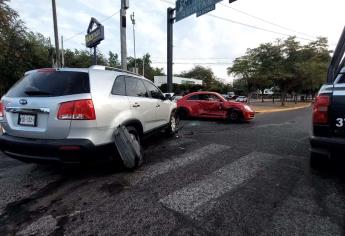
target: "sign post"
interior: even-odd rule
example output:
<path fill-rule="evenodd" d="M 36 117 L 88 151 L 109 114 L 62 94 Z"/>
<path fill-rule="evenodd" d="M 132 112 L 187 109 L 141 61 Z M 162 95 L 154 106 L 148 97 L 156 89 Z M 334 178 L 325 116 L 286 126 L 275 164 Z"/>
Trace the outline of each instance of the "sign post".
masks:
<path fill-rule="evenodd" d="M 196 13 L 197 18 L 198 17 L 216 9 L 216 4 L 223 0 L 176 0 L 176 8 L 168 8 L 167 11 L 167 78 L 168 92 L 171 93 L 172 91 L 173 60 L 173 26 L 174 22 L 177 22 Z M 237 0 L 229 0 L 229 4 L 235 1 Z M 174 18 L 174 12 L 176 16 Z"/>
<path fill-rule="evenodd" d="M 98 22 L 95 18 L 92 17 L 89 24 L 87 31 L 87 35 L 85 35 L 85 41 L 86 47 L 95 49 L 94 50 L 93 60 L 93 64 L 97 65 L 97 45 L 100 44 L 101 41 L 104 40 L 104 26 Z"/>

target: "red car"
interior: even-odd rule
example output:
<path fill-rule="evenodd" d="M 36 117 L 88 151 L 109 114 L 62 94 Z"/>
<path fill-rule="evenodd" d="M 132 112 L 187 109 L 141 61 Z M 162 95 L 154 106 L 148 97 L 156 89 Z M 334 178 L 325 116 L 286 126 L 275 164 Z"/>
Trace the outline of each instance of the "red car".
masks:
<path fill-rule="evenodd" d="M 253 119 L 255 115 L 255 113 L 248 105 L 241 103 L 227 100 L 219 94 L 214 92 L 195 92 L 187 95 L 177 101 L 177 106 L 179 113 L 182 117 L 219 118 L 223 119 L 227 119 L 231 121 L 249 121 Z"/>

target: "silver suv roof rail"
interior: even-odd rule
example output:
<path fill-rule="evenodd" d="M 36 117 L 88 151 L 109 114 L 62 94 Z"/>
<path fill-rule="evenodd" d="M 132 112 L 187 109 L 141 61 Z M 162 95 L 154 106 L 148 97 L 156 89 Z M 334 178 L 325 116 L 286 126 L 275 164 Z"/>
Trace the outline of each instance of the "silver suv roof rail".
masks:
<path fill-rule="evenodd" d="M 121 72 L 127 73 L 142 77 L 143 76 L 136 73 L 120 69 L 107 66 L 97 65 L 92 65 L 94 66 L 90 66 L 89 69 L 105 70 L 107 70 Z"/>

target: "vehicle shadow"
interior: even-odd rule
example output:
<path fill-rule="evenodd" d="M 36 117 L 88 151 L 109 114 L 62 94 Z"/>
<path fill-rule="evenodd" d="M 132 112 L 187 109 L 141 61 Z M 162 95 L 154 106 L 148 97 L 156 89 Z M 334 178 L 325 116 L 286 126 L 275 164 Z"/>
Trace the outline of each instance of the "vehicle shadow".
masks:
<path fill-rule="evenodd" d="M 105 176 L 122 173 L 128 173 L 135 172 L 135 170 L 130 170 L 118 164 L 113 162 L 111 157 L 103 156 L 99 156 L 92 159 L 89 159 L 78 164 L 74 164 L 62 165 L 63 164 L 55 165 L 48 164 L 42 165 L 37 165 L 37 168 L 48 169 L 53 170 L 57 173 L 64 176 L 74 178 L 100 177 Z M 178 138 L 178 134 L 168 138 L 164 132 L 158 132 L 143 140 L 142 141 L 142 146 L 145 160 L 150 160 L 149 156 L 144 155 L 147 153 L 150 154 L 150 149 L 154 148 L 172 140 Z"/>
<path fill-rule="evenodd" d="M 184 118 L 180 120 L 187 122 L 190 121 L 202 121 L 215 122 L 219 124 L 227 125 L 236 124 L 248 124 L 254 122 L 252 121 L 245 121 L 241 120 L 237 121 L 230 121 L 225 119 L 217 118 L 200 118 L 198 117 L 196 118 L 192 117 L 194 118 Z"/>
<path fill-rule="evenodd" d="M 320 165 L 316 167 L 311 167 L 311 171 L 312 175 L 320 177 L 324 179 L 335 179 L 342 182 L 343 183 L 345 183 L 345 171 L 344 173 L 345 165 L 345 160 L 340 158 L 333 158 L 335 159 L 325 161 Z"/>

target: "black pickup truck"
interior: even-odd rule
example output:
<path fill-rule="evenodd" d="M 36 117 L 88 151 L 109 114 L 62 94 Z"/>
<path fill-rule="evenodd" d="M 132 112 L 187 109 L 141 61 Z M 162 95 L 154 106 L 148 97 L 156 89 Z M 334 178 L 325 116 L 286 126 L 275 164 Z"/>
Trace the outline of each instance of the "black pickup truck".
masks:
<path fill-rule="evenodd" d="M 319 91 L 314 103 L 313 112 L 313 133 L 310 138 L 311 150 L 311 163 L 312 167 L 319 167 L 327 159 L 339 157 L 343 158 L 345 155 L 345 65 L 345 26 L 333 55 L 331 62 L 328 69 L 327 83 L 323 85 Z"/>

